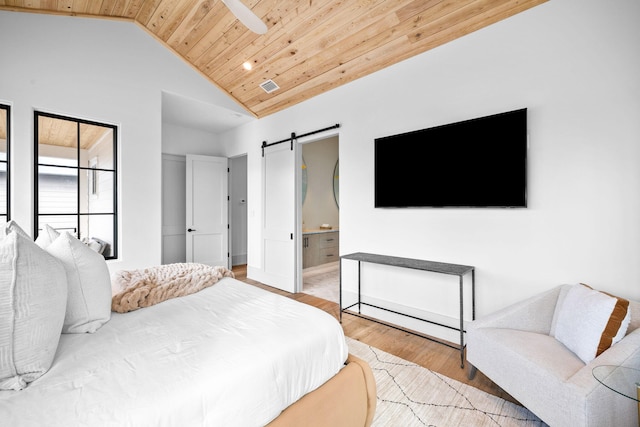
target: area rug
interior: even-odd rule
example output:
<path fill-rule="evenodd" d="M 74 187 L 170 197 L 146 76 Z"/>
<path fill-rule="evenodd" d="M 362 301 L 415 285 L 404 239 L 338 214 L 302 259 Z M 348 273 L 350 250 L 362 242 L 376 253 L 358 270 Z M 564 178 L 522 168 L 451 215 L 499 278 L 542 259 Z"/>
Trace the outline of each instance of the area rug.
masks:
<path fill-rule="evenodd" d="M 372 427 L 386 427 L 439 426 L 443 427 L 462 426 L 467 427 L 498 426 L 502 427 L 521 426 L 530 426 L 543 427 L 547 425 L 525 408 L 390 354 L 347 337 L 349 351 L 356 356 L 368 362 L 373 371 L 377 386 L 377 408 Z"/>

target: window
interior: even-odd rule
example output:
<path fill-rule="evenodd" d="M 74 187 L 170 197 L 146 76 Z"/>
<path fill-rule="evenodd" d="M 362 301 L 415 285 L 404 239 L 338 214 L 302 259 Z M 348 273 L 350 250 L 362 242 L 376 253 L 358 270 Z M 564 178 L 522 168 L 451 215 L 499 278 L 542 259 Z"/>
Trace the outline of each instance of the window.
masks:
<path fill-rule="evenodd" d="M 10 158 L 9 154 L 10 144 L 10 138 L 11 134 L 10 129 L 10 106 L 0 104 L 0 221 L 7 222 L 10 218 L 10 181 L 9 174 L 10 170 L 9 163 Z"/>
<path fill-rule="evenodd" d="M 86 243 L 109 259 L 117 258 L 117 181 L 116 152 L 117 130 L 116 126 L 44 113 L 36 112 L 34 122 L 36 139 L 35 144 L 35 208 L 34 235 L 37 236 L 47 224 L 59 231 L 67 231 Z"/>

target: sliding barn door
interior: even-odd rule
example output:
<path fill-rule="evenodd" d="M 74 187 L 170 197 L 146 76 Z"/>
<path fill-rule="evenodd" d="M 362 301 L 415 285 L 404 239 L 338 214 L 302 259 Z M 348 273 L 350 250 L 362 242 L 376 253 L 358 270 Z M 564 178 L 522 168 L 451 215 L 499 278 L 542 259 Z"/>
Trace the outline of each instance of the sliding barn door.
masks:
<path fill-rule="evenodd" d="M 263 196 L 264 206 L 262 224 L 263 281 L 268 285 L 290 292 L 296 292 L 296 264 L 297 260 L 296 249 L 296 197 L 295 152 L 289 143 L 284 143 L 265 148 L 263 160 Z M 297 149 L 297 143 L 293 147 Z"/>
<path fill-rule="evenodd" d="M 187 155 L 186 166 L 187 175 L 186 180 L 187 189 L 186 194 L 186 254 L 187 262 L 193 262 L 216 266 L 223 266 L 229 268 L 228 227 L 228 179 L 227 158 L 195 155 Z"/>

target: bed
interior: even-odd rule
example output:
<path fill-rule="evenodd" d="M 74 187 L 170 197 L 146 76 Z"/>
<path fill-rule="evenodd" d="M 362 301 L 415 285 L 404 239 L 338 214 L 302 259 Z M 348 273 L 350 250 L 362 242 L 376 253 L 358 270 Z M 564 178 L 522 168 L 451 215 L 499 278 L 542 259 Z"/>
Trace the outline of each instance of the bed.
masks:
<path fill-rule="evenodd" d="M 23 426 L 67 426 L 72 425 L 103 426 L 303 426 L 367 426 L 371 424 L 376 403 L 375 382 L 367 364 L 349 354 L 341 326 L 333 317 L 321 310 L 228 277 L 207 288 L 191 294 L 126 313 L 111 313 L 110 320 L 93 333 L 62 334 L 49 370 L 20 391 L 0 390 L 0 418 L 2 425 Z"/>

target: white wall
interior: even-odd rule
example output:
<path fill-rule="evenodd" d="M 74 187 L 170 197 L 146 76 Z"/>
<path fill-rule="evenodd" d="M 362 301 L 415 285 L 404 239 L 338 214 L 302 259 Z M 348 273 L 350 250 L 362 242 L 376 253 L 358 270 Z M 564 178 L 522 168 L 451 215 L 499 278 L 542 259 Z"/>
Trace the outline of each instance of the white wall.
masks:
<path fill-rule="evenodd" d="M 13 136 L 12 165 L 13 218 L 27 230 L 32 230 L 33 201 L 32 193 L 33 175 L 33 110 L 38 110 L 119 125 L 119 167 L 120 259 L 108 262 L 111 270 L 145 267 L 161 263 L 161 162 L 162 140 L 161 94 L 163 90 L 215 104 L 233 111 L 242 111 L 235 103 L 135 24 L 129 22 L 9 12 L 0 12 L 0 91 L 0 101 L 12 105 Z"/>
<path fill-rule="evenodd" d="M 637 0 L 617 0 L 614 7 L 603 1 L 566 0 L 549 2 L 514 17 L 281 112 L 222 135 L 229 156 L 248 151 L 249 183 L 249 268 L 260 269 L 261 164 L 259 142 L 283 139 L 293 131 L 299 134 L 340 122 L 340 200 L 341 254 L 361 251 L 473 265 L 477 267 L 477 315 L 486 314 L 513 302 L 562 283 L 584 282 L 625 297 L 640 300 L 640 97 L 640 28 L 637 24 L 640 6 Z M 514 210 L 488 209 L 373 209 L 373 140 L 378 137 L 467 119 L 524 107 L 529 108 L 529 208 Z M 401 303 L 414 306 L 429 302 L 418 290 L 420 279 L 408 273 L 383 276 L 366 273 L 377 293 L 388 298 L 405 297 Z M 395 277 L 417 282 L 413 289 L 401 288 Z M 457 308 L 456 293 L 446 298 Z"/>
<path fill-rule="evenodd" d="M 162 122 L 162 152 L 167 154 L 180 155 L 192 154 L 199 155 L 220 156 L 224 155 L 224 150 L 220 145 L 216 134 L 202 130 L 188 127 L 174 123 Z"/>

